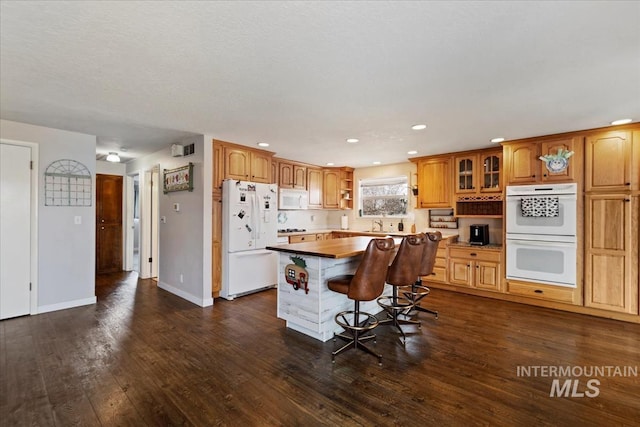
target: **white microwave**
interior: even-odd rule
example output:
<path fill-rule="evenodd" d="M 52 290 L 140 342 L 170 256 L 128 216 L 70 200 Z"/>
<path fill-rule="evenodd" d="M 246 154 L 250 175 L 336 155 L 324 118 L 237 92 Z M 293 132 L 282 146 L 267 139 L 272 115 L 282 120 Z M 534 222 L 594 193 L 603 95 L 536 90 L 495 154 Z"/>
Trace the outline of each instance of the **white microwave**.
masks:
<path fill-rule="evenodd" d="M 288 189 L 284 189 L 280 188 L 279 191 L 279 200 L 278 209 L 283 210 L 300 210 L 308 208 L 308 193 L 306 190 Z"/>

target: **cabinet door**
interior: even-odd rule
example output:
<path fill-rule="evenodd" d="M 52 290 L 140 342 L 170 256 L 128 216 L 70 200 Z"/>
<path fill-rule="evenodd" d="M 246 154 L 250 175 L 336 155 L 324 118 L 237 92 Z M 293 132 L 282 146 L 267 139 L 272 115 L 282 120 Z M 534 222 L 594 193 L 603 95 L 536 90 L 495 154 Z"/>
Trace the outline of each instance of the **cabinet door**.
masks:
<path fill-rule="evenodd" d="M 309 168 L 307 170 L 308 196 L 309 198 L 308 203 L 308 207 L 311 208 L 321 209 L 323 201 L 322 190 L 323 177 L 323 173 L 321 169 Z"/>
<path fill-rule="evenodd" d="M 631 171 L 632 149 L 630 132 L 614 131 L 588 137 L 586 141 L 585 166 L 585 191 L 611 191 L 631 189 Z"/>
<path fill-rule="evenodd" d="M 498 193 L 502 192 L 502 151 L 488 153 L 479 155 L 480 162 L 479 163 L 479 192 L 484 193 Z"/>
<path fill-rule="evenodd" d="M 476 261 L 474 267 L 475 273 L 474 284 L 476 288 L 496 291 L 500 291 L 500 265 L 492 262 Z"/>
<path fill-rule="evenodd" d="M 213 145 L 213 195 L 217 197 L 221 197 L 222 193 L 222 183 L 225 178 L 225 162 L 224 153 L 222 145 L 214 142 Z"/>
<path fill-rule="evenodd" d="M 455 157 L 454 164 L 455 186 L 455 190 L 456 194 L 461 194 L 476 193 L 476 170 L 477 156 L 474 155 L 467 156 Z"/>
<path fill-rule="evenodd" d="M 465 286 L 471 286 L 472 280 L 471 261 L 463 259 L 450 258 L 449 263 L 449 282 L 453 284 Z"/>
<path fill-rule="evenodd" d="M 279 180 L 278 184 L 280 188 L 293 188 L 294 179 L 294 175 L 293 170 L 294 166 L 290 163 L 286 163 L 280 162 L 279 165 Z"/>
<path fill-rule="evenodd" d="M 221 289 L 222 277 L 222 219 L 221 210 L 222 206 L 221 199 L 215 197 L 212 202 L 212 295 L 214 298 L 218 297 Z"/>
<path fill-rule="evenodd" d="M 250 163 L 251 181 L 259 183 L 271 183 L 271 161 L 272 155 L 259 152 L 255 152 L 251 151 L 250 154 Z"/>
<path fill-rule="evenodd" d="M 306 167 L 298 165 L 293 165 L 293 173 L 292 171 L 293 177 L 292 184 L 293 188 L 298 189 L 307 190 L 307 180 L 306 182 L 307 174 Z"/>
<path fill-rule="evenodd" d="M 638 314 L 638 198 L 623 194 L 596 195 L 585 196 L 585 306 L 627 313 Z"/>
<path fill-rule="evenodd" d="M 225 171 L 225 177 L 230 179 L 243 180 L 249 180 L 250 178 L 249 172 L 251 163 L 250 160 L 250 155 L 248 151 L 229 147 L 224 147 Z"/>
<path fill-rule="evenodd" d="M 440 207 L 450 207 L 451 203 L 451 189 L 450 184 L 451 180 L 450 169 L 450 158 L 441 158 L 437 159 L 430 159 L 418 162 L 419 198 L 419 204 L 421 208 Z"/>
<path fill-rule="evenodd" d="M 507 146 L 508 159 L 507 157 L 508 179 L 509 184 L 528 184 L 537 182 L 539 173 L 538 171 L 540 160 L 538 160 L 538 144 L 534 142 L 521 143 L 511 144 Z"/>
<path fill-rule="evenodd" d="M 328 209 L 338 209 L 340 200 L 340 193 L 339 189 L 340 179 L 339 171 L 335 170 L 323 170 L 323 208 Z"/>
<path fill-rule="evenodd" d="M 542 142 L 540 152 L 541 156 L 558 154 L 559 150 L 568 151 L 574 151 L 574 155 L 568 159 L 568 164 L 567 168 L 559 172 L 553 172 L 548 169 L 544 162 L 540 161 L 541 165 L 541 180 L 544 182 L 566 182 L 575 180 L 574 176 L 576 167 L 575 166 L 579 162 L 578 157 L 580 156 L 581 150 L 577 153 L 575 152 L 578 147 L 577 138 L 565 138 L 565 139 L 546 141 Z"/>

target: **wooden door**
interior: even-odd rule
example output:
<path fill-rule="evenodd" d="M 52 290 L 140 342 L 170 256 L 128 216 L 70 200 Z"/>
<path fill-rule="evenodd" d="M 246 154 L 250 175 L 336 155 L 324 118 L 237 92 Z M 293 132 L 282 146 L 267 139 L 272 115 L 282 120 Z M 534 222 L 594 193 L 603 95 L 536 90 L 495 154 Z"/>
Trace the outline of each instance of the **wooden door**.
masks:
<path fill-rule="evenodd" d="M 224 147 L 225 177 L 230 179 L 243 180 L 250 180 L 249 172 L 251 164 L 248 150 L 243 150 L 230 147 Z"/>
<path fill-rule="evenodd" d="M 579 162 L 580 151 L 568 159 L 568 167 L 562 171 L 558 172 L 552 172 L 546 167 L 545 163 L 541 161 L 541 166 L 542 170 L 541 175 L 541 180 L 544 182 L 570 182 L 575 180 L 575 172 L 576 166 Z M 576 151 L 577 147 L 576 138 L 564 138 L 564 139 L 545 141 L 541 143 L 541 148 L 540 152 L 541 156 L 550 155 L 556 155 L 560 150 L 567 151 Z"/>
<path fill-rule="evenodd" d="M 339 171 L 335 170 L 323 170 L 323 208 L 328 209 L 338 209 L 340 200 L 339 196 L 339 192 L 340 176 Z"/>
<path fill-rule="evenodd" d="M 534 142 L 528 142 L 524 143 L 519 143 L 508 145 L 508 175 L 509 184 L 528 184 L 535 183 L 538 179 L 539 172 L 538 171 L 540 160 L 538 160 L 538 144 Z"/>
<path fill-rule="evenodd" d="M 96 174 L 96 273 L 102 273 L 122 271 L 122 202 L 123 180 L 123 176 Z"/>
<path fill-rule="evenodd" d="M 632 150 L 630 132 L 614 131 L 587 137 L 585 149 L 585 157 L 586 161 L 585 168 L 585 191 L 614 191 L 631 189 L 631 170 Z"/>
<path fill-rule="evenodd" d="M 279 181 L 278 183 L 280 188 L 293 188 L 294 175 L 293 174 L 293 166 L 291 163 L 287 163 L 279 162 Z"/>
<path fill-rule="evenodd" d="M 477 156 L 474 154 L 455 158 L 454 164 L 455 186 L 455 194 L 461 194 L 476 193 L 476 181 L 475 177 L 476 173 L 476 167 Z"/>
<path fill-rule="evenodd" d="M 450 207 L 451 189 L 450 158 L 439 158 L 420 161 L 418 165 L 419 193 L 419 204 L 421 208 L 440 207 Z"/>
<path fill-rule="evenodd" d="M 259 183 L 271 183 L 271 162 L 272 156 L 270 155 L 252 151 L 250 154 L 250 161 L 251 181 Z"/>
<path fill-rule="evenodd" d="M 307 168 L 308 198 L 309 196 L 308 205 L 309 208 L 316 208 L 321 209 L 323 201 L 323 191 L 322 187 L 323 181 L 323 173 L 321 169 Z"/>
<path fill-rule="evenodd" d="M 620 312 L 638 314 L 638 197 L 622 194 L 588 194 L 585 199 L 585 306 Z"/>
<path fill-rule="evenodd" d="M 220 198 L 214 198 L 212 202 L 212 297 L 217 298 L 221 289 L 222 279 L 222 202 Z"/>

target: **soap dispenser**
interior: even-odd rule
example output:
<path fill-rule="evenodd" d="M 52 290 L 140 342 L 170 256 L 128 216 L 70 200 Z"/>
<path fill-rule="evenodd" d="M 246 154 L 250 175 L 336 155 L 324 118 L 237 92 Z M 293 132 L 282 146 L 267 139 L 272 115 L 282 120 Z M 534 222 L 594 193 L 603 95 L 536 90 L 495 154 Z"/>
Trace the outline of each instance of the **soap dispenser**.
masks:
<path fill-rule="evenodd" d="M 402 218 L 398 224 L 398 231 L 402 231 L 404 230 L 404 226 Z"/>

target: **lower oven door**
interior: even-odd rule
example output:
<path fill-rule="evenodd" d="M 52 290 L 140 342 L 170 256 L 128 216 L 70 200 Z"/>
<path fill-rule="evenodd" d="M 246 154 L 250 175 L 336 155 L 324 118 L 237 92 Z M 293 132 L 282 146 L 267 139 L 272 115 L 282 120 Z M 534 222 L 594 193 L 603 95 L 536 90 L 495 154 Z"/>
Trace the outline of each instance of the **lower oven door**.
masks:
<path fill-rule="evenodd" d="M 571 287 L 576 287 L 576 242 L 565 242 L 511 239 L 506 238 L 506 275 L 507 279 Z"/>

